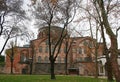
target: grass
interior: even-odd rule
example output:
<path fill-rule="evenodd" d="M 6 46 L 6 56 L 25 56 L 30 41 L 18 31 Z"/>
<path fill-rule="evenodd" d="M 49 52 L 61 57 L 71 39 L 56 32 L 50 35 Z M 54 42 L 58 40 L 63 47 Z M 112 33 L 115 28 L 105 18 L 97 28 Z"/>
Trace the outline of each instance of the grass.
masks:
<path fill-rule="evenodd" d="M 107 82 L 107 80 L 105 79 L 99 79 L 101 78 L 97 79 L 89 77 L 85 77 L 75 76 L 56 76 L 56 80 L 50 80 L 50 76 L 48 75 L 0 75 L 0 82 Z"/>

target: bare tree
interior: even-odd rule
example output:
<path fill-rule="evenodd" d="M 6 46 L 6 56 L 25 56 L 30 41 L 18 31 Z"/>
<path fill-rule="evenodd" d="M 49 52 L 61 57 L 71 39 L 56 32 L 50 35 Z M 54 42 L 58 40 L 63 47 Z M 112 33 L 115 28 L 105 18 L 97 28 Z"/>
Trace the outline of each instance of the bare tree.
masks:
<path fill-rule="evenodd" d="M 93 18 L 94 18 L 95 22 L 97 22 L 98 25 L 101 30 L 102 35 L 101 35 L 103 39 L 104 47 L 104 53 L 106 53 L 106 58 L 107 62 L 108 62 L 110 58 L 110 62 L 112 62 L 112 69 L 113 69 L 114 69 L 114 72 L 113 72 L 116 78 L 117 81 L 119 74 L 119 72 L 117 60 L 117 56 L 118 52 L 117 47 L 118 46 L 117 43 L 117 36 L 119 28 L 119 23 L 115 21 L 116 19 L 119 20 L 119 4 L 120 2 L 117 0 L 116 1 L 110 0 L 92 0 L 92 4 L 91 5 L 91 1 L 89 0 L 86 1 L 86 3 L 88 4 L 83 7 L 80 7 L 85 10 L 86 10 L 89 15 Z M 107 57 L 109 53 L 109 49 L 107 49 L 106 39 L 103 33 L 104 33 L 103 28 L 104 30 L 105 28 L 106 32 L 110 38 L 111 42 L 111 46 L 110 51 L 111 57 Z M 116 36 L 115 33 L 114 29 L 111 28 L 117 28 L 116 32 Z M 110 72 L 109 67 L 111 66 L 108 66 L 109 73 L 111 73 L 112 73 L 113 70 Z M 112 79 L 112 74 L 108 75 L 108 79 L 110 76 Z M 114 22 L 112 21 L 111 20 L 111 19 L 115 19 Z M 114 48 L 113 50 L 113 45 L 115 45 Z M 118 27 L 113 26 L 115 25 Z M 113 57 L 114 55 L 114 59 Z M 114 61 L 114 65 L 113 63 Z"/>
<path fill-rule="evenodd" d="M 69 31 L 67 27 L 67 33 L 68 31 L 67 35 L 68 34 L 65 38 L 64 40 L 65 48 L 65 74 L 68 75 L 68 60 L 69 54 L 73 44 L 73 40 L 74 41 L 72 37 L 71 36 L 73 32 L 73 28 L 72 31 L 70 28 Z M 70 62 L 69 61 L 69 63 L 70 63 Z"/>
<path fill-rule="evenodd" d="M 104 30 L 103 25 L 101 25 L 101 34 L 103 39 L 103 43 L 104 47 L 103 48 L 103 53 L 106 57 L 106 61 L 105 68 L 107 72 L 108 82 L 112 82 L 113 80 L 113 76 L 111 63 L 109 55 L 110 51 L 109 53 L 109 49 L 108 49 L 106 44 L 108 44 L 106 42 Z"/>
<path fill-rule="evenodd" d="M 60 51 L 61 46 L 64 39 L 67 35 L 66 29 L 69 23 L 71 23 L 75 15 L 75 0 L 67 0 L 63 1 L 63 0 L 62 1 L 54 0 L 45 0 L 41 1 L 39 4 L 38 2 L 37 8 L 35 12 L 37 12 L 36 15 L 36 16 L 41 23 L 38 24 L 41 25 L 47 25 L 48 27 L 48 34 L 49 50 L 49 58 L 51 66 L 51 79 L 55 79 L 54 66 L 56 59 Z M 56 39 L 54 43 L 54 47 L 51 45 L 53 45 L 52 41 L 53 37 L 51 37 L 51 33 L 52 27 L 53 26 L 56 25 L 60 25 L 64 26 L 62 28 L 62 30 L 60 34 Z M 52 50 L 53 47 L 53 52 Z"/>
<path fill-rule="evenodd" d="M 16 42 L 15 44 L 12 40 L 10 43 L 10 44 L 9 48 L 11 49 L 6 50 L 6 53 L 10 60 L 11 64 L 11 72 L 9 73 L 13 74 L 13 65 L 14 61 L 15 53 L 17 53 L 17 49 Z"/>
<path fill-rule="evenodd" d="M 80 17 L 78 17 L 76 22 L 78 23 L 81 22 L 86 23 L 86 26 L 87 30 L 83 30 L 83 32 L 86 32 L 84 33 L 89 32 L 89 36 L 91 36 L 92 42 L 90 43 L 94 48 L 94 51 L 93 49 L 93 48 L 92 48 L 88 46 L 86 47 L 88 47 L 91 54 L 94 54 L 95 59 L 94 57 L 95 61 L 95 78 L 98 78 L 98 63 L 97 59 L 99 52 L 98 54 L 99 45 L 100 47 L 99 41 L 100 43 L 101 39 L 98 39 L 98 33 L 100 28 L 99 27 L 97 22 L 97 18 L 98 18 L 95 13 L 92 9 L 93 9 L 90 2 L 88 1 L 90 0 L 86 1 L 85 0 L 85 4 L 83 3 L 81 3 L 85 5 L 81 5 L 80 3 L 78 11 L 83 11 L 83 13 L 84 15 Z M 84 22 L 82 21 L 87 20 Z M 79 33 L 80 35 L 82 34 L 80 33 Z"/>
<path fill-rule="evenodd" d="M 117 8 L 117 4 L 115 3 L 119 3 L 119 1 L 115 1 L 109 0 L 105 1 L 101 0 L 97 1 L 99 0 L 93 0 L 93 3 L 101 20 L 100 23 L 102 26 L 102 23 L 109 37 L 111 42 L 110 52 L 111 56 L 110 54 L 110 60 L 112 68 L 113 74 L 115 75 L 116 81 L 116 82 L 120 82 L 120 75 L 119 77 L 120 72 L 117 59 L 118 54 L 118 50 L 117 37 L 111 27 L 113 26 L 110 24 L 110 20 L 107 18 L 111 15 L 108 14 L 112 13 L 109 11 L 112 11 L 116 6 Z M 117 11 L 116 9 L 115 11 Z"/>
<path fill-rule="evenodd" d="M 4 37 L 5 40 L 4 44 L 2 45 L 2 49 L 0 50 L 0 54 L 2 53 L 5 47 L 9 40 L 9 39 L 13 38 L 17 36 L 20 36 L 25 34 L 25 30 L 23 29 L 26 29 L 24 23 L 23 25 L 22 20 L 26 18 L 25 15 L 25 11 L 21 8 L 23 7 L 21 7 L 23 3 L 22 0 L 11 0 L 13 1 L 9 0 L 1 0 L 0 3 L 0 37 Z"/>

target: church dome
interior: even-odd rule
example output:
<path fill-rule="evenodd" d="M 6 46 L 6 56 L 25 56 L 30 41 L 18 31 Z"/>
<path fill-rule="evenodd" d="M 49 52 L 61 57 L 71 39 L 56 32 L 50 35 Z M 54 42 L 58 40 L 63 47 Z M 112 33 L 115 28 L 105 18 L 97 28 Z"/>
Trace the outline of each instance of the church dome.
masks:
<path fill-rule="evenodd" d="M 51 36 L 52 38 L 56 38 L 60 37 L 60 36 L 62 32 L 63 28 L 56 26 L 51 26 L 50 28 L 51 32 Z M 48 31 L 49 27 L 47 26 L 40 28 L 39 31 L 38 38 L 43 38 L 48 37 Z M 63 33 L 64 33 L 64 36 L 67 32 L 65 29 Z"/>

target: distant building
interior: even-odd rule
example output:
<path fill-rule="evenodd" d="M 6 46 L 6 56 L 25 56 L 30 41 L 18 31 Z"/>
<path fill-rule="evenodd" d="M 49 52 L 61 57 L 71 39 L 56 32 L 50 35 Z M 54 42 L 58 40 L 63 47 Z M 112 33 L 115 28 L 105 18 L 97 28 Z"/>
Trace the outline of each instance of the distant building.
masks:
<path fill-rule="evenodd" d="M 107 76 L 107 73 L 105 69 L 106 65 L 106 59 L 105 55 L 101 55 L 103 56 L 100 56 L 97 58 L 98 60 L 97 59 L 98 63 L 98 69 L 99 75 L 105 76 L 106 74 Z M 120 49 L 119 52 L 117 60 L 118 62 L 119 68 L 120 70 Z M 110 55 L 110 54 L 109 53 L 109 55 Z"/>
<path fill-rule="evenodd" d="M 29 46 L 27 45 L 26 45 L 22 47 L 17 47 L 17 52 L 15 55 L 14 60 L 14 64 L 13 69 L 14 67 L 14 73 L 23 74 L 28 74 L 30 71 L 30 66 L 32 66 L 32 73 L 35 74 L 49 74 L 50 72 L 50 67 L 49 56 L 48 37 L 47 39 L 48 33 L 48 27 L 44 27 L 40 29 L 39 28 L 39 33 L 37 39 L 31 41 Z M 95 51 L 94 42 L 96 42 L 96 40 L 91 38 L 92 37 L 72 37 L 71 36 L 70 41 L 72 41 L 72 45 L 68 54 L 68 61 L 67 59 L 68 65 L 68 73 L 70 74 L 74 74 L 74 70 L 72 73 L 72 70 L 76 69 L 78 74 L 81 75 L 94 75 L 95 73 Z M 65 52 L 66 47 L 65 40 L 63 40 L 60 51 L 55 63 L 55 73 L 58 74 L 65 74 L 65 60 L 66 50 Z M 51 28 L 51 32 L 52 42 L 53 40 L 52 46 L 54 46 L 55 41 L 59 38 L 62 31 L 62 28 L 56 26 L 52 26 Z M 10 73 L 10 60 L 7 54 L 6 56 L 6 63 L 5 67 L 6 73 Z M 101 43 L 99 43 L 98 54 L 98 56 L 101 56 L 103 54 L 102 51 L 103 47 Z M 33 63 L 31 64 L 32 59 L 33 59 Z M 70 45 L 70 42 L 69 43 Z M 53 51 L 53 48 L 52 49 Z"/>

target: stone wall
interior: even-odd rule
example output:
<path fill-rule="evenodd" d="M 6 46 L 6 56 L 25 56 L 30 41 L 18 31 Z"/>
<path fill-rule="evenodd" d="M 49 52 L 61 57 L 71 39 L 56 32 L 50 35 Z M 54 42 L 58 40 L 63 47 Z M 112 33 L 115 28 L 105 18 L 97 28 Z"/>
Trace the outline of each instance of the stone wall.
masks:
<path fill-rule="evenodd" d="M 34 74 L 50 74 L 50 63 L 36 63 L 35 66 Z M 55 74 L 65 74 L 65 64 L 63 63 L 55 63 Z"/>

